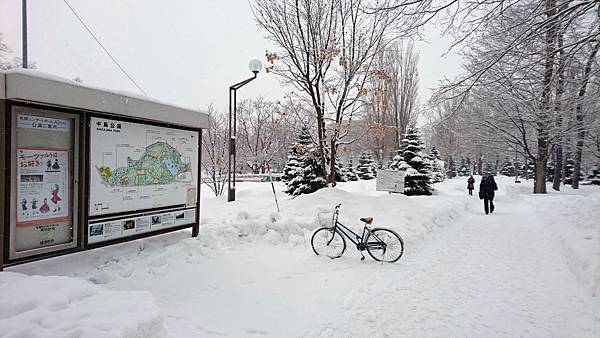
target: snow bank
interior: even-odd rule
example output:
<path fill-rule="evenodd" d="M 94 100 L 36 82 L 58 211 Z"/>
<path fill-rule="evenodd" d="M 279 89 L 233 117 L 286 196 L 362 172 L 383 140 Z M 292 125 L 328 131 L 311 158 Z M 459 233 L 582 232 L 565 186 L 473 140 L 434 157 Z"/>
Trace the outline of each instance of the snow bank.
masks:
<path fill-rule="evenodd" d="M 0 272 L 0 337 L 159 337 L 164 336 L 163 318 L 152 294 L 144 291 L 116 291 L 108 290 L 78 278 L 51 276 L 32 276 L 11 272 Z"/>
<path fill-rule="evenodd" d="M 453 222 L 467 206 L 468 199 L 464 190 L 455 188 L 457 182 L 441 183 L 436 186 L 446 185 L 444 189 L 437 190 L 434 196 L 408 196 L 375 191 L 375 180 L 341 183 L 334 188 L 326 188 L 313 193 L 292 198 L 282 193 L 283 185 L 278 183 L 277 189 L 281 212 L 277 213 L 270 185 L 265 183 L 245 183 L 239 185 L 235 203 L 226 203 L 224 197 L 210 198 L 203 201 L 203 209 L 201 235 L 214 239 L 222 247 L 230 247 L 240 243 L 259 241 L 275 244 L 287 244 L 291 246 L 310 246 L 310 238 L 314 230 L 320 226 L 319 216 L 329 222 L 335 205 L 341 202 L 340 221 L 356 232 L 362 231 L 362 224 L 358 218 L 369 216 L 374 217 L 373 227 L 388 227 L 394 229 L 404 238 L 409 250 L 437 227 L 442 227 Z M 461 196 L 456 199 L 453 195 Z"/>
<path fill-rule="evenodd" d="M 592 187 L 583 187 L 577 192 L 566 187 L 566 191 L 559 193 L 553 193 L 549 195 L 533 199 L 537 202 L 536 206 L 553 235 L 558 239 L 561 245 L 560 250 L 564 255 L 571 270 L 578 280 L 582 284 L 595 296 L 600 296 L 600 224 L 599 220 L 600 212 L 600 192 Z"/>

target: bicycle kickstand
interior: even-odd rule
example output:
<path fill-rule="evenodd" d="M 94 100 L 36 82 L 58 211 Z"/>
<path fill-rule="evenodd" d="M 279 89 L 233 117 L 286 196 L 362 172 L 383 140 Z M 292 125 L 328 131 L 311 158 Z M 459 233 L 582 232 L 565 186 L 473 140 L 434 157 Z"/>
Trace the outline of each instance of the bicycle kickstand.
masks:
<path fill-rule="evenodd" d="M 360 252 L 361 254 L 361 261 L 365 260 L 365 257 L 362 251 Z"/>

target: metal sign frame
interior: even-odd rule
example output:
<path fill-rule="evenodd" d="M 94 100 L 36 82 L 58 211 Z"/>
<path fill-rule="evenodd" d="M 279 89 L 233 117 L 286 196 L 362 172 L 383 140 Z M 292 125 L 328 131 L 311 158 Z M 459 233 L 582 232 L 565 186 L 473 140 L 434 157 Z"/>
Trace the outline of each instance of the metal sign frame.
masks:
<path fill-rule="evenodd" d="M 0 272 L 3 267 L 96 248 L 185 229 L 191 228 L 193 238 L 199 235 L 201 182 L 202 138 L 202 129 L 171 124 L 167 122 L 152 121 L 139 118 L 132 118 L 117 114 L 111 114 L 74 108 L 56 107 L 58 106 L 26 102 L 20 100 L 2 99 L 0 103 L 0 112 L 4 112 L 0 118 L 0 146 L 7 150 L 0 161 L 0 169 L 5 167 L 4 176 L 0 176 L 0 209 L 3 213 L 3 223 L 0 227 Z M 135 234 L 128 236 L 96 243 L 88 243 L 89 202 L 90 178 L 88 174 L 90 162 L 90 121 L 92 117 L 111 119 L 173 129 L 178 129 L 198 132 L 197 181 L 196 199 L 194 220 L 192 223 Z M 72 181 L 72 203 L 73 239 L 70 243 L 36 249 L 21 253 L 15 252 L 14 231 L 11 231 L 12 223 L 16 222 L 15 209 L 12 204 L 16 201 L 16 117 L 17 113 L 13 111 L 13 107 L 22 107 L 42 110 L 46 112 L 42 116 L 62 118 L 72 118 L 74 122 L 73 128 Z M 148 209 L 141 210 L 128 214 L 137 216 L 142 215 L 150 215 L 158 211 L 166 211 L 165 207 L 156 210 Z M 34 111 L 30 115 L 37 115 Z"/>
<path fill-rule="evenodd" d="M 8 245 L 8 258 L 12 261 L 59 251 L 76 248 L 78 245 L 78 237 L 79 221 L 77 217 L 77 211 L 79 207 L 78 191 L 79 171 L 78 161 L 79 145 L 79 116 L 68 112 L 60 111 L 46 107 L 29 106 L 11 102 L 9 105 L 10 127 L 10 172 L 9 176 L 10 188 L 7 210 L 10 210 Z M 16 251 L 16 227 L 17 219 L 16 215 L 17 203 L 17 163 L 16 159 L 17 155 L 17 117 L 19 114 L 13 110 L 14 106 L 32 110 L 27 112 L 28 115 L 53 118 L 69 119 L 73 121 L 72 132 L 72 144 L 71 159 L 69 159 L 72 164 L 71 172 L 72 184 L 70 184 L 70 195 L 69 202 L 70 216 L 72 223 L 72 238 L 71 242 L 39 248 L 21 251 Z"/>
<path fill-rule="evenodd" d="M 93 113 L 87 114 L 86 121 L 88 128 L 86 128 L 86 152 L 88 156 L 86 163 L 85 185 L 88 192 L 85 197 L 85 205 L 83 213 L 85 214 L 85 220 L 83 232 L 83 243 L 86 248 L 95 248 L 124 242 L 188 228 L 192 228 L 192 236 L 195 237 L 199 234 L 200 210 L 201 163 L 201 148 L 202 130 L 188 127 L 171 125 L 154 121 L 146 121 L 120 116 L 106 115 L 108 114 Z M 92 220 L 102 219 L 106 221 L 134 217 L 150 216 L 157 213 L 182 209 L 184 206 L 171 206 L 156 208 L 151 208 L 128 212 L 122 212 L 111 214 L 104 216 L 89 216 L 90 199 L 89 192 L 91 182 L 88 174 L 91 163 L 90 148 L 91 144 L 90 140 L 91 122 L 91 118 L 102 118 L 122 121 L 167 128 L 198 132 L 198 161 L 196 170 L 198 174 L 197 181 L 197 191 L 195 211 L 196 214 L 194 223 L 188 224 L 141 233 L 133 235 L 95 243 L 88 243 L 89 235 L 89 228 L 88 223 Z"/>

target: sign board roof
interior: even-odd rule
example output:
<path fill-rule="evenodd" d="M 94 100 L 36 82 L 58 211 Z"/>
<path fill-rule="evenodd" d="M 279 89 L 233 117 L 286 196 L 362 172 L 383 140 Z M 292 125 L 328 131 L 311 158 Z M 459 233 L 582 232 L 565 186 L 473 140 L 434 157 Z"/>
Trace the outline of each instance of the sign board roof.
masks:
<path fill-rule="evenodd" d="M 94 87 L 34 70 L 22 69 L 15 69 L 0 73 L 0 98 L 50 105 L 74 109 L 80 109 L 101 112 L 119 116 L 133 117 L 153 121 L 194 128 L 208 128 L 208 115 L 205 113 L 168 104 L 146 97 L 124 92 L 114 91 Z"/>

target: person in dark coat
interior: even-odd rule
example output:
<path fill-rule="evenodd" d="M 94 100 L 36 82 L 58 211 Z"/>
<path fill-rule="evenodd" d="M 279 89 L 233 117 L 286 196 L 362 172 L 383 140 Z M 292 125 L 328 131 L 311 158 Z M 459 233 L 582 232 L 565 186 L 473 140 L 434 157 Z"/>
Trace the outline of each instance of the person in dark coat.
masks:
<path fill-rule="evenodd" d="M 468 182 L 467 188 L 470 196 L 474 195 L 472 193 L 474 189 L 475 180 L 472 175 L 471 175 L 468 180 L 467 182 Z"/>
<path fill-rule="evenodd" d="M 493 176 L 489 175 L 482 179 L 480 184 L 479 197 L 484 200 L 484 210 L 486 215 L 489 213 L 493 213 L 495 207 L 493 203 L 495 192 L 498 188 Z"/>

